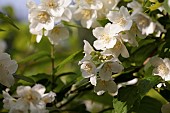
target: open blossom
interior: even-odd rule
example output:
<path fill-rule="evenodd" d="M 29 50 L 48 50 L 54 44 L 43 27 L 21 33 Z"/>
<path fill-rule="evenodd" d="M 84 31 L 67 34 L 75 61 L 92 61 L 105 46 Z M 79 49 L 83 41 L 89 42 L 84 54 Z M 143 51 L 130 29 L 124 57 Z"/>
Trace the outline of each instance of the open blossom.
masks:
<path fill-rule="evenodd" d="M 93 30 L 93 34 L 97 39 L 98 40 L 94 41 L 93 46 L 98 50 L 105 50 L 111 48 L 113 48 L 115 45 L 117 41 L 116 37 L 119 32 L 119 28 L 113 27 L 112 24 L 109 23 L 104 26 L 106 27 L 98 27 Z"/>
<path fill-rule="evenodd" d="M 114 24 L 116 24 L 120 26 L 121 31 L 130 30 L 130 29 L 132 25 L 132 20 L 130 14 L 128 12 L 127 7 L 126 9 L 123 5 L 122 8 L 121 6 L 119 12 L 117 11 L 110 11 L 107 16 L 108 19 Z"/>
<path fill-rule="evenodd" d="M 41 4 L 40 3 L 40 7 L 45 8 L 51 15 L 55 17 L 59 17 L 63 15 L 61 14 L 63 14 L 66 7 L 68 7 L 68 5 L 73 1 L 71 0 L 43 0 Z"/>
<path fill-rule="evenodd" d="M 18 65 L 16 61 L 12 60 L 11 59 L 9 54 L 5 53 L 0 53 L 0 73 L 1 71 L 0 76 L 0 83 L 8 87 L 12 86 L 14 83 L 14 79 L 13 75 L 16 71 L 18 67 Z"/>
<path fill-rule="evenodd" d="M 107 81 L 111 79 L 112 74 L 117 73 L 123 72 L 121 71 L 125 68 L 116 60 L 112 59 L 112 60 L 107 61 L 102 64 L 101 65 L 99 68 L 99 75 L 101 79 L 102 80 L 103 80 Z"/>
<path fill-rule="evenodd" d="M 111 79 L 107 81 L 99 79 L 97 79 L 97 83 L 95 87 L 94 86 L 94 91 L 98 94 L 96 95 L 101 95 L 105 92 L 108 91 L 110 93 L 116 93 L 117 89 L 117 87 L 116 83 L 112 80 Z"/>
<path fill-rule="evenodd" d="M 31 11 L 30 9 L 29 16 L 28 15 L 30 23 L 29 29 L 30 27 L 30 32 L 33 34 L 37 35 L 37 39 L 36 39 L 38 43 L 40 41 L 43 35 L 43 29 L 48 30 L 50 30 L 54 28 L 54 17 L 53 17 L 45 10 L 41 8 L 37 7 L 38 8 L 33 8 Z"/>
<path fill-rule="evenodd" d="M 103 2 L 103 7 L 99 10 L 97 12 L 99 20 L 100 19 L 106 18 L 106 16 L 109 12 L 110 11 L 115 9 L 117 5 L 120 0 L 101 0 L 102 4 Z"/>
<path fill-rule="evenodd" d="M 62 41 L 68 38 L 69 36 L 69 32 L 66 27 L 63 26 L 65 25 L 60 24 L 58 25 L 56 25 L 52 30 L 46 31 L 45 31 L 44 35 L 48 37 L 48 38 L 51 43 L 52 44 L 56 45 L 60 43 Z"/>
<path fill-rule="evenodd" d="M 89 43 L 85 40 L 84 41 L 84 51 L 85 55 L 83 59 L 78 63 L 81 64 L 81 71 L 84 78 L 90 78 L 90 81 L 92 85 L 96 85 L 96 78 L 97 70 L 96 66 L 91 59 L 93 57 L 90 55 L 94 50 Z"/>
<path fill-rule="evenodd" d="M 123 43 L 120 38 L 120 36 L 117 36 L 117 41 L 113 48 L 110 48 L 103 51 L 102 54 L 106 55 L 107 56 L 111 55 L 116 58 L 118 58 L 121 53 L 121 55 L 122 57 L 127 58 L 129 57 L 129 53 L 126 47 Z"/>
<path fill-rule="evenodd" d="M 31 88 L 30 86 L 18 86 L 17 89 L 17 98 L 15 98 L 11 97 L 7 91 L 3 91 L 4 101 L 3 99 L 4 104 L 4 108 L 9 109 L 9 113 L 13 113 L 16 112 L 16 113 L 20 112 L 24 113 L 28 113 L 29 110 L 32 113 L 48 113 L 48 110 L 45 109 L 45 107 L 47 103 L 50 103 L 55 100 L 54 99 L 56 95 L 56 94 L 52 92 L 44 94 L 45 90 L 45 87 L 39 84 L 37 84 Z"/>
<path fill-rule="evenodd" d="M 82 26 L 89 29 L 96 20 L 97 18 L 97 11 L 96 10 L 87 8 L 79 7 L 73 14 L 73 18 L 78 21 L 80 21 Z"/>
<path fill-rule="evenodd" d="M 157 57 L 153 57 L 153 59 L 152 57 L 150 61 L 151 65 L 153 65 L 155 67 L 153 71 L 153 74 L 156 75 L 161 76 L 163 80 L 168 81 L 170 80 L 170 60 L 167 58 L 162 59 L 162 58 Z"/>
<path fill-rule="evenodd" d="M 50 13 L 50 15 L 54 16 L 55 17 L 55 21 L 58 22 L 60 22 L 62 20 L 68 21 L 72 18 L 72 14 L 68 7 L 71 3 L 73 1 L 71 0 L 43 0 L 41 4 L 40 3 L 40 7 L 41 7 L 46 10 L 46 11 Z"/>

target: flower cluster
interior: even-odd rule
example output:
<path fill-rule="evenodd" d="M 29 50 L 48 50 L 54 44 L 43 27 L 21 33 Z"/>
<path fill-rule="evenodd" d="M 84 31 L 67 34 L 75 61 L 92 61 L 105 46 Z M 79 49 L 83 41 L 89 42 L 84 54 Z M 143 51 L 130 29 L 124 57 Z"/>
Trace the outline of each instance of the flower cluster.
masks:
<path fill-rule="evenodd" d="M 84 46 L 84 51 L 85 55 L 83 59 L 80 61 L 82 74 L 84 78 L 90 78 L 90 81 L 93 86 L 94 84 L 94 89 L 97 94 L 100 95 L 107 91 L 111 93 L 115 93 L 117 90 L 117 86 L 115 82 L 113 80 L 112 75 L 115 74 L 122 72 L 124 68 L 118 58 L 119 58 L 120 55 L 125 58 L 127 58 L 130 56 L 128 51 L 124 43 L 128 43 L 132 46 L 138 46 L 138 42 L 136 38 L 138 37 L 142 39 L 151 34 L 155 34 L 155 36 L 157 36 L 162 32 L 166 32 L 166 30 L 157 22 L 152 21 L 152 20 L 149 16 L 144 13 L 142 7 L 138 2 L 134 1 L 131 1 L 133 2 L 127 4 L 127 7 L 123 6 L 119 7 L 121 8 L 116 8 L 116 10 L 110 10 L 106 13 L 105 17 L 107 18 L 109 22 L 103 27 L 95 27 L 92 31 L 93 34 L 96 39 L 98 39 L 93 42 L 94 49 L 87 41 L 84 41 L 85 45 Z M 97 20 L 97 12 L 101 7 L 102 9 L 104 5 L 102 1 L 89 0 L 85 0 L 85 4 L 83 1 L 83 3 L 79 1 L 77 3 L 79 7 L 77 10 L 80 10 L 79 13 L 84 14 L 81 19 L 81 23 L 84 27 L 88 28 L 92 26 L 93 25 L 91 24 Z M 86 15 L 82 12 L 86 9 L 88 8 L 89 13 L 86 12 Z M 132 11 L 131 15 L 128 10 L 128 9 L 129 9 L 133 10 Z M 117 7 L 113 3 L 112 6 Z M 93 20 L 92 17 L 96 17 Z M 86 19 L 82 18 L 85 17 L 85 15 Z M 87 20 L 87 17 L 88 17 L 89 20 Z"/>
<path fill-rule="evenodd" d="M 46 110 L 46 104 L 49 103 L 53 102 L 55 98 L 56 94 L 52 92 L 52 91 L 48 93 L 44 93 L 45 91 L 45 87 L 39 84 L 37 84 L 31 88 L 30 86 L 18 86 L 17 89 L 17 95 L 14 97 L 10 96 L 9 92 L 8 94 L 9 89 L 8 88 L 5 92 L 4 90 L 3 93 L 4 101 L 3 99 L 4 107 L 5 109 L 9 109 L 9 113 L 15 113 L 13 112 L 20 113 L 29 113 L 30 110 L 30 113 L 48 113 L 48 110 Z"/>
<path fill-rule="evenodd" d="M 69 4 L 73 1 L 71 0 L 43 0 L 38 6 L 34 1 L 28 0 L 27 3 L 27 7 L 29 8 L 29 12 L 28 19 L 30 23 L 30 26 L 29 26 L 31 34 L 37 35 L 36 40 L 39 43 L 43 35 L 47 36 L 52 44 L 57 44 L 63 39 L 67 38 L 69 35 L 69 33 L 67 29 L 62 25 L 61 21 L 63 20 L 68 21 L 72 18 L 72 14 L 70 10 L 71 9 L 68 9 Z M 58 25 L 55 25 L 56 24 Z"/>
<path fill-rule="evenodd" d="M 153 71 L 153 75 L 155 75 L 159 76 L 165 81 L 170 81 L 170 62 L 169 58 L 165 58 L 163 59 L 159 57 L 155 56 L 151 58 L 150 61 L 151 65 L 154 67 Z M 162 85 L 166 85 L 163 83 L 164 84 L 160 83 L 156 86 L 160 88 Z"/>

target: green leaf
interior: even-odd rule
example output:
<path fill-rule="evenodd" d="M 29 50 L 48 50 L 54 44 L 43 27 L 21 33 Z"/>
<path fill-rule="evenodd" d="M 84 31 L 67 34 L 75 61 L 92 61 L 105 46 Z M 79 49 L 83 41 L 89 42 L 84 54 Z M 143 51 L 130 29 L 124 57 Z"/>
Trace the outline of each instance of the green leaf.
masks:
<path fill-rule="evenodd" d="M 48 80 L 51 75 L 49 75 L 45 73 L 39 73 L 35 75 L 30 76 L 32 77 L 32 80 L 33 78 L 35 82 L 36 80 L 36 82 L 43 79 L 47 79 Z"/>
<path fill-rule="evenodd" d="M 36 60 L 50 55 L 48 54 L 50 53 L 42 51 L 37 53 L 36 53 L 27 57 L 19 62 L 17 63 L 24 63 L 32 61 L 36 61 Z"/>
<path fill-rule="evenodd" d="M 127 86 L 123 88 L 121 88 L 119 89 L 118 96 L 117 98 L 113 98 L 113 105 L 115 113 L 127 113 L 133 106 L 135 102 L 135 101 L 140 100 L 140 98 L 137 87 L 135 86 Z"/>
<path fill-rule="evenodd" d="M 6 31 L 5 30 L 0 28 L 0 32 L 2 31 Z"/>
<path fill-rule="evenodd" d="M 145 93 L 148 93 L 150 89 L 151 89 L 157 84 L 161 81 L 161 77 L 157 76 L 148 76 L 150 77 L 146 77 L 142 79 L 141 79 L 137 85 L 138 86 L 127 86 L 119 89 L 117 98 L 113 98 L 113 106 L 115 110 L 113 110 L 117 113 L 127 113 L 131 110 L 135 108 L 132 107 L 138 107 L 137 103 L 139 104 L 141 99 L 147 94 Z"/>
<path fill-rule="evenodd" d="M 68 75 L 76 75 L 76 73 L 74 72 L 64 72 L 66 73 L 62 73 L 58 75 L 57 76 L 56 78 Z"/>
<path fill-rule="evenodd" d="M 78 60 L 80 57 L 81 55 L 82 57 L 82 50 L 78 51 L 74 53 L 61 62 L 57 65 L 54 71 L 56 73 L 59 68 L 60 68 L 66 64 L 70 62 Z"/>
<path fill-rule="evenodd" d="M 150 92 L 148 91 L 161 81 L 161 77 L 159 76 L 149 76 L 147 77 L 146 77 L 140 80 L 138 86 L 137 85 L 139 92 L 139 93 L 142 99 L 144 97 L 147 92 Z"/>
<path fill-rule="evenodd" d="M 19 30 L 19 28 L 14 24 L 13 20 L 6 15 L 1 12 L 0 13 L 0 20 L 2 20 L 2 21 L 7 23 L 11 25 L 17 29 Z"/>
<path fill-rule="evenodd" d="M 160 113 L 160 112 L 162 105 L 159 101 L 154 98 L 153 98 L 146 96 L 141 100 L 140 105 L 138 108 L 138 109 L 135 110 L 135 113 Z"/>
<path fill-rule="evenodd" d="M 30 83 L 34 83 L 35 85 L 35 82 L 32 78 L 21 75 L 14 75 L 15 78 L 23 80 Z"/>
<path fill-rule="evenodd" d="M 153 52 L 156 48 L 157 48 L 158 44 L 154 42 L 155 43 L 151 43 L 147 45 L 141 47 L 132 54 L 129 59 L 133 64 L 134 62 L 136 66 L 141 66 L 144 62 Z"/>
<path fill-rule="evenodd" d="M 163 4 L 164 7 L 166 11 L 170 14 L 170 6 L 168 6 L 168 0 L 165 0 Z"/>

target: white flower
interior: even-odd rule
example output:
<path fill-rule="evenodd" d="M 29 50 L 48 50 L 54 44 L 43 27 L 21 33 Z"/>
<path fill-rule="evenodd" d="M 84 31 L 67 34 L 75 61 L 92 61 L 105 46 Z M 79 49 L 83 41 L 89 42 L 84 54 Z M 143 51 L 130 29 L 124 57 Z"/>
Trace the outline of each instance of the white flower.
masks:
<path fill-rule="evenodd" d="M 73 16 L 75 20 L 80 21 L 82 26 L 89 29 L 92 25 L 95 20 L 96 22 L 97 16 L 97 11 L 92 9 L 84 8 L 80 7 L 74 12 Z"/>
<path fill-rule="evenodd" d="M 37 84 L 31 88 L 30 86 L 18 86 L 17 89 L 17 99 L 10 97 L 10 96 L 7 92 L 3 92 L 4 98 L 3 102 L 7 107 L 4 108 L 9 109 L 9 113 L 14 113 L 14 112 L 18 113 L 22 112 L 23 113 L 28 113 L 29 110 L 30 112 L 31 113 L 48 113 L 48 110 L 46 110 L 46 103 L 52 103 L 50 102 L 54 101 L 56 94 L 52 92 L 44 94 L 45 90 L 45 87 L 39 84 Z M 15 100 L 14 103 L 14 104 L 10 101 Z"/>
<path fill-rule="evenodd" d="M 104 106 L 102 103 L 99 103 L 92 100 L 85 100 L 84 103 L 86 107 L 86 110 L 90 112 L 91 113 L 97 113 L 103 110 Z"/>
<path fill-rule="evenodd" d="M 93 35 L 97 38 L 96 42 L 95 40 L 93 46 L 98 50 L 105 50 L 111 48 L 113 48 L 115 45 L 117 41 L 116 37 L 114 36 L 118 36 L 117 35 L 119 31 L 119 28 L 113 27 L 112 24 L 109 23 L 104 26 L 106 27 L 98 27 L 94 29 L 93 30 Z"/>
<path fill-rule="evenodd" d="M 5 90 L 7 91 L 2 91 L 3 93 L 3 97 L 4 97 L 3 101 L 4 105 L 2 106 L 6 109 L 10 109 L 13 105 L 14 106 L 16 102 L 16 99 L 9 95 L 8 91 L 10 90 L 8 89 Z"/>
<path fill-rule="evenodd" d="M 135 0 L 134 0 L 126 5 L 128 6 L 128 7 L 133 9 L 132 16 L 135 15 L 135 14 L 143 11 L 141 4 L 140 4 Z"/>
<path fill-rule="evenodd" d="M 81 71 L 84 78 L 90 78 L 90 81 L 92 85 L 96 85 L 96 77 L 97 71 L 96 66 L 91 59 L 92 58 L 91 53 L 95 51 L 94 50 L 90 44 L 85 40 L 84 41 L 84 50 L 85 56 L 84 57 L 80 62 L 79 60 L 79 64 L 81 64 Z"/>
<path fill-rule="evenodd" d="M 46 35 L 44 36 L 48 36 L 49 41 L 50 39 L 51 44 L 57 45 L 58 44 L 62 41 L 68 38 L 69 36 L 69 32 L 66 27 L 63 26 L 65 25 L 60 24 L 56 26 L 51 30 L 47 31 L 46 30 L 44 34 Z"/>
<path fill-rule="evenodd" d="M 161 59 L 163 58 L 156 57 L 152 57 L 150 60 L 151 65 L 155 67 L 153 70 L 153 74 L 156 75 L 161 76 L 163 80 L 168 81 L 170 80 L 170 60 L 167 58 Z"/>
<path fill-rule="evenodd" d="M 99 69 L 99 75 L 101 79 L 102 80 L 103 80 L 107 81 L 111 79 L 112 74 L 117 73 L 123 72 L 122 71 L 124 68 L 117 60 L 113 59 L 108 61 L 107 61 L 101 64 L 101 67 L 100 65 L 98 71 Z"/>
<path fill-rule="evenodd" d="M 105 92 L 108 91 L 110 93 L 116 93 L 117 89 L 117 87 L 116 83 L 112 80 L 106 81 L 99 79 L 97 79 L 97 83 L 95 87 L 94 86 L 94 91 L 98 94 L 96 95 L 101 95 Z"/>
<path fill-rule="evenodd" d="M 103 7 L 99 10 L 97 10 L 98 18 L 102 19 L 105 18 L 106 18 L 106 16 L 109 12 L 110 11 L 114 9 L 115 9 L 115 8 L 120 0 L 101 0 L 102 4 L 103 2 Z"/>
<path fill-rule="evenodd" d="M 102 2 L 98 0 L 82 0 L 79 2 L 77 2 L 79 6 L 80 7 L 84 7 L 85 8 L 98 10 L 102 8 L 103 6 Z"/>
<path fill-rule="evenodd" d="M 153 22 L 152 21 L 149 16 L 148 16 L 143 13 L 138 13 L 134 15 L 133 15 L 132 19 L 133 17 L 133 19 L 136 23 L 138 28 L 142 33 L 144 35 L 148 35 L 153 33 L 156 27 L 156 24 Z"/>
<path fill-rule="evenodd" d="M 0 53 L 0 73 L 1 71 L 0 76 L 0 83 L 8 87 L 12 86 L 13 85 L 15 81 L 14 82 L 14 77 L 11 75 L 15 73 L 18 67 L 18 63 L 17 65 L 16 61 L 12 60 L 11 59 L 9 54 L 5 53 Z"/>
<path fill-rule="evenodd" d="M 38 7 L 39 8 L 35 8 L 33 9 L 29 12 L 29 16 L 30 26 L 29 25 L 30 31 L 31 33 L 37 35 L 38 39 L 36 40 L 40 41 L 43 34 L 43 29 L 48 30 L 49 30 L 53 29 L 54 25 L 54 17 L 53 17 L 45 10 Z"/>
<path fill-rule="evenodd" d="M 90 55 L 93 51 L 94 53 L 94 50 L 92 46 L 90 45 L 88 41 L 84 40 L 84 51 L 85 55 L 83 59 L 80 61 L 79 60 L 79 64 L 84 63 L 82 62 L 91 60 L 92 56 Z"/>
<path fill-rule="evenodd" d="M 81 65 L 81 71 L 84 78 L 90 78 L 90 81 L 92 85 L 96 85 L 96 78 L 97 70 L 95 64 L 91 61 L 84 61 Z"/>
<path fill-rule="evenodd" d="M 41 4 L 40 3 L 40 7 L 41 7 L 47 10 L 52 16 L 57 17 L 61 17 L 62 16 L 64 12 L 66 7 L 68 7 L 72 0 L 43 0 Z"/>
<path fill-rule="evenodd" d="M 118 58 L 121 53 L 121 55 L 122 57 L 127 58 L 129 57 L 129 53 L 126 47 L 123 43 L 120 38 L 120 36 L 118 36 L 117 39 L 117 41 L 113 48 L 110 48 L 103 51 L 102 54 L 106 55 L 107 56 L 111 55 L 117 58 Z"/>
<path fill-rule="evenodd" d="M 119 25 L 122 31 L 129 30 L 131 28 L 132 24 L 132 20 L 130 14 L 128 12 L 127 8 L 126 8 L 123 6 L 121 6 L 119 12 L 117 11 L 110 11 L 107 16 L 108 19 L 114 24 L 115 24 Z"/>

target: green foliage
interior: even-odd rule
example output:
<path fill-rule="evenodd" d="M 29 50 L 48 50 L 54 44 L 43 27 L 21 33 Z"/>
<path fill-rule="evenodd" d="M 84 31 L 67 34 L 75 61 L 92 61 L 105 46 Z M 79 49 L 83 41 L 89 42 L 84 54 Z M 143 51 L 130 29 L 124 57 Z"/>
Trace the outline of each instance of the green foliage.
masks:
<path fill-rule="evenodd" d="M 14 24 L 13 20 L 6 15 L 1 12 L 0 13 L 0 22 L 1 22 L 9 24 L 15 28 L 19 30 L 19 28 Z"/>

